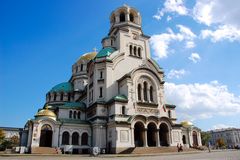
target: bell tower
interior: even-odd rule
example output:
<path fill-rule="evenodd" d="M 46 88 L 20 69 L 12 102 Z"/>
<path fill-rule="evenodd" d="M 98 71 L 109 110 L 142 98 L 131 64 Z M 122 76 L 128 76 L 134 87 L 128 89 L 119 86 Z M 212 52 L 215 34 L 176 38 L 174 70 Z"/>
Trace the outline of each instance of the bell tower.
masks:
<path fill-rule="evenodd" d="M 107 37 L 103 38 L 102 41 L 103 48 L 109 47 L 113 47 L 121 53 L 125 52 L 124 53 L 133 57 L 139 58 L 143 59 L 150 58 L 150 53 L 149 44 L 148 40 L 150 37 L 143 34 L 142 27 L 142 19 L 140 14 L 135 8 L 127 6 L 128 5 L 122 5 L 124 6 L 118 8 L 111 13 L 109 18 L 110 20 L 110 29 Z"/>

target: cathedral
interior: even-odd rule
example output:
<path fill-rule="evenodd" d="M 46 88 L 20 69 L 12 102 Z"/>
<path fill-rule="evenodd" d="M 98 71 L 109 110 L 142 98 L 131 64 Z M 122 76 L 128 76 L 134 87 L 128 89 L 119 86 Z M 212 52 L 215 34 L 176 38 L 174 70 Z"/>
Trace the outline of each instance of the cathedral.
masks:
<path fill-rule="evenodd" d="M 129 149 L 137 147 L 162 147 L 175 146 L 181 144 L 187 147 L 201 146 L 201 141 L 200 130 L 187 121 L 177 124 L 176 105 L 166 103 L 164 93 L 164 70 L 151 57 L 149 42 L 150 36 L 144 34 L 142 30 L 142 19 L 140 13 L 134 8 L 125 5 L 113 11 L 110 16 L 110 26 L 109 33 L 102 40 L 102 49 L 98 52 L 95 51 L 83 54 L 72 66 L 72 75 L 68 82 L 64 82 L 56 85 L 46 93 L 46 102 L 44 106 L 36 112 L 35 116 L 27 121 L 21 138 L 21 146 L 25 146 L 26 151 L 33 153 L 38 153 L 47 148 L 49 152 L 52 149 L 58 149 L 63 151 L 64 153 L 69 152 L 78 154 L 89 153 L 93 147 L 99 147 L 102 153 L 121 153 Z"/>

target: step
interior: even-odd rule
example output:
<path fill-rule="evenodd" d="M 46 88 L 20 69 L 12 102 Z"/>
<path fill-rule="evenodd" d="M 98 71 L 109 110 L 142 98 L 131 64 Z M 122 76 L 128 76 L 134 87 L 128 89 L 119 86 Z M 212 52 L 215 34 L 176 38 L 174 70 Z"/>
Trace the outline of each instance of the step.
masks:
<path fill-rule="evenodd" d="M 48 147 L 32 147 L 31 149 L 31 153 L 34 154 L 61 154 L 61 151 L 59 149 Z"/>

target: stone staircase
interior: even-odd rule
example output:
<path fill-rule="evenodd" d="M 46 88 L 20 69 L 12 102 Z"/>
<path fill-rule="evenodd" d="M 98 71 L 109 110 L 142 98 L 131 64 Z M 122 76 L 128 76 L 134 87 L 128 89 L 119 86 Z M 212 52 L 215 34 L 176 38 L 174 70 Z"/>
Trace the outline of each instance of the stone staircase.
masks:
<path fill-rule="evenodd" d="M 162 153 L 177 152 L 177 147 L 175 146 L 172 146 L 168 147 L 142 147 L 130 148 L 120 153 L 121 154 L 151 154 Z M 198 151 L 195 149 L 191 148 L 183 147 L 183 151 L 185 152 L 194 151 Z"/>
<path fill-rule="evenodd" d="M 47 147 L 32 147 L 31 149 L 31 153 L 34 154 L 61 154 L 61 150 L 55 148 Z"/>

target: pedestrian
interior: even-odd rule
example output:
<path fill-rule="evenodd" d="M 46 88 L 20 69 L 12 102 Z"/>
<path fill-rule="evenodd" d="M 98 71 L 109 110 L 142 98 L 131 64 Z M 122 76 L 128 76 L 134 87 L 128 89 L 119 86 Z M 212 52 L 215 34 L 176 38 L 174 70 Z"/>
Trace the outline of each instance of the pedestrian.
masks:
<path fill-rule="evenodd" d="M 211 143 L 209 141 L 208 146 L 208 150 L 210 154 L 211 151 Z"/>
<path fill-rule="evenodd" d="M 178 152 L 180 152 L 179 144 L 178 142 L 177 147 Z"/>
<path fill-rule="evenodd" d="M 180 152 L 183 151 L 183 146 L 180 144 L 179 150 Z"/>

